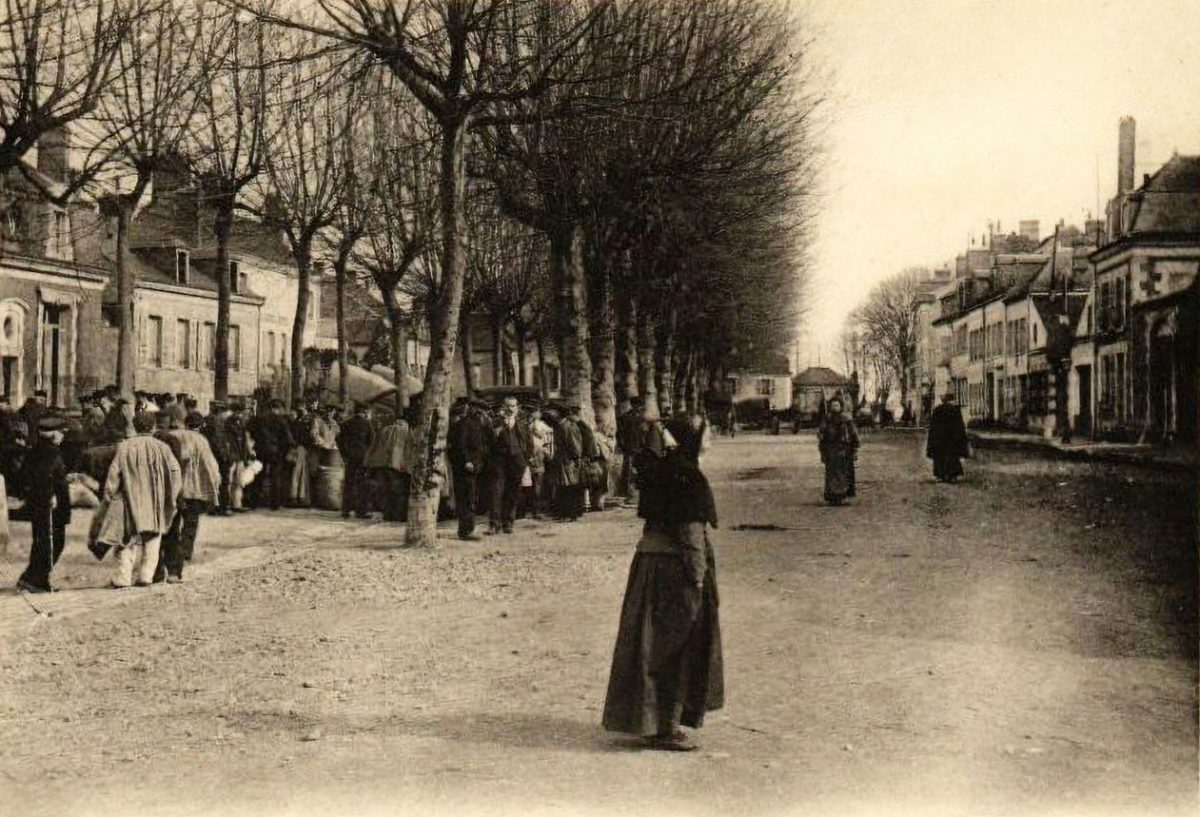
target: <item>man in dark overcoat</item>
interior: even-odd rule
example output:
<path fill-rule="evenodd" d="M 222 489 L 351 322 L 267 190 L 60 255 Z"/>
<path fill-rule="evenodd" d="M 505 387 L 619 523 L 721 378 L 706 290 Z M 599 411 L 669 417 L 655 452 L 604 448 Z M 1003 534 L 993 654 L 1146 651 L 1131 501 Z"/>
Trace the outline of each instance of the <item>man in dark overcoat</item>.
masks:
<path fill-rule="evenodd" d="M 478 489 L 478 481 L 482 475 L 487 458 L 487 437 L 479 414 L 471 407 L 469 399 L 463 398 L 455 404 L 448 432 L 447 453 L 452 475 L 455 507 L 458 518 L 458 538 L 469 541 L 478 541 L 481 537 L 475 533 L 475 505 Z"/>
<path fill-rule="evenodd" d="M 343 518 L 348 518 L 352 512 L 359 518 L 369 518 L 371 494 L 368 471 L 365 464 L 367 454 L 373 444 L 375 434 L 370 418 L 370 409 L 366 404 L 356 403 L 352 416 L 341 426 L 336 440 L 344 465 L 344 474 L 341 513 Z"/>
<path fill-rule="evenodd" d="M 933 461 L 934 476 L 940 482 L 955 482 L 964 472 L 959 458 L 969 456 L 968 439 L 960 408 L 956 405 L 954 393 L 946 393 L 943 397 L 942 403 L 933 410 L 930 421 L 926 456 Z"/>
<path fill-rule="evenodd" d="M 56 414 L 42 413 L 37 426 L 32 432 L 31 446 L 23 464 L 22 482 L 25 486 L 25 501 L 28 508 L 32 527 L 32 541 L 28 566 L 18 580 L 18 589 L 32 593 L 52 592 L 50 575 L 65 546 L 65 532 L 71 518 L 71 506 L 65 466 L 59 447 L 66 421 Z"/>

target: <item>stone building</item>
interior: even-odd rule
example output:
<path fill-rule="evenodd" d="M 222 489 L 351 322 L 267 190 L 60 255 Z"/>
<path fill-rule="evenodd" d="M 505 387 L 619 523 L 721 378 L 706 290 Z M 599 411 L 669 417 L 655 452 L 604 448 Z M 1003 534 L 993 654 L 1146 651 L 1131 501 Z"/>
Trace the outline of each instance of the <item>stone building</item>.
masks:
<path fill-rule="evenodd" d="M 1197 280 L 1200 269 L 1200 156 L 1174 156 L 1135 189 L 1132 185 L 1132 147 L 1122 150 L 1118 192 L 1107 208 L 1111 239 L 1089 257 L 1093 267 L 1095 389 L 1094 402 L 1095 430 L 1098 436 L 1125 440 L 1194 439 L 1196 430 Z M 1122 120 L 1122 135 L 1132 127 L 1132 120 Z"/>

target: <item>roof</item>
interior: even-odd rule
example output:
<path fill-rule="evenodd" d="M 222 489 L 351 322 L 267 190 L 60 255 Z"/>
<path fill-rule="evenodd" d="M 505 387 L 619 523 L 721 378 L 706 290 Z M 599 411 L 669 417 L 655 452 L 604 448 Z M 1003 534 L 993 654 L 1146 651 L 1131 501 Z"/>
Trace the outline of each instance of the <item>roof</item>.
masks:
<path fill-rule="evenodd" d="M 852 381 L 848 378 L 827 367 L 809 367 L 794 378 L 794 384 L 798 387 L 824 387 L 831 386 L 836 387 L 852 385 Z"/>
<path fill-rule="evenodd" d="M 1191 233 L 1200 232 L 1200 156 L 1184 156 L 1176 154 L 1154 173 L 1131 197 L 1134 208 L 1129 233 Z"/>
<path fill-rule="evenodd" d="M 187 284 L 181 284 L 176 280 L 173 267 L 170 271 L 162 269 L 147 257 L 148 250 L 126 252 L 126 263 L 130 264 L 139 285 L 148 284 L 171 287 L 184 290 L 192 290 L 215 295 L 218 290 L 218 283 L 209 266 L 191 262 Z M 102 258 L 112 271 L 111 282 L 105 294 L 106 301 L 115 298 L 115 289 L 117 284 L 116 267 L 116 259 L 106 255 Z M 249 290 L 233 295 L 234 298 L 262 301 L 263 297 Z"/>

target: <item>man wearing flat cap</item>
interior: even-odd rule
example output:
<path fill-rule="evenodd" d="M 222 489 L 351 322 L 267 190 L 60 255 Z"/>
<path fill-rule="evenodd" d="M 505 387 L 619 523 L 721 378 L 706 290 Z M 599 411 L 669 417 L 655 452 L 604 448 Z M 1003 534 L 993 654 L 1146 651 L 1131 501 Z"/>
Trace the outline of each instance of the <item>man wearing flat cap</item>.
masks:
<path fill-rule="evenodd" d="M 18 589 L 30 593 L 52 592 L 51 573 L 65 546 L 65 531 L 71 517 L 71 506 L 65 466 L 59 447 L 63 437 L 65 421 L 60 415 L 47 413 L 40 416 L 23 468 L 22 482 L 25 486 L 25 502 L 30 511 L 32 530 L 32 541 L 28 566 L 18 580 Z"/>

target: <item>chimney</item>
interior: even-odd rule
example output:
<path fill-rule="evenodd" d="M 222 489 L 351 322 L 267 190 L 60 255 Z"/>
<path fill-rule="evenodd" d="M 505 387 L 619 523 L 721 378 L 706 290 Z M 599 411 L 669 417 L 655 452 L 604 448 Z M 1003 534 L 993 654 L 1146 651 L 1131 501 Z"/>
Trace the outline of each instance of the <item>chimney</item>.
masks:
<path fill-rule="evenodd" d="M 37 170 L 49 177 L 55 181 L 64 183 L 68 180 L 69 168 L 70 133 L 66 125 L 45 131 L 37 141 Z"/>
<path fill-rule="evenodd" d="M 1118 194 L 1123 195 L 1132 192 L 1134 188 L 1135 168 L 1136 122 L 1132 116 L 1121 117 L 1119 129 L 1118 164 Z"/>
<path fill-rule="evenodd" d="M 1037 220 L 1023 220 L 1019 222 L 1019 233 L 1022 238 L 1027 239 L 1036 244 L 1039 240 L 1040 236 L 1040 222 Z"/>

